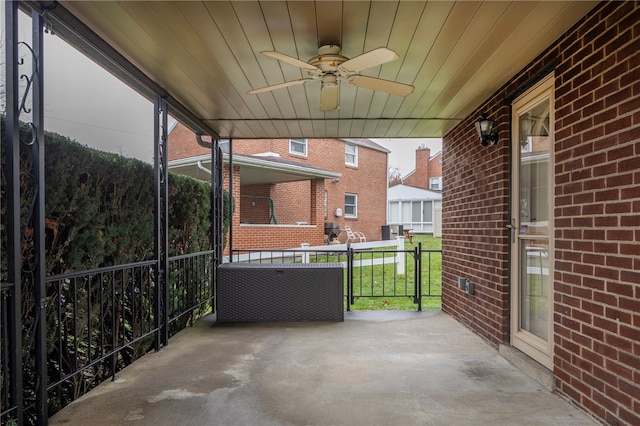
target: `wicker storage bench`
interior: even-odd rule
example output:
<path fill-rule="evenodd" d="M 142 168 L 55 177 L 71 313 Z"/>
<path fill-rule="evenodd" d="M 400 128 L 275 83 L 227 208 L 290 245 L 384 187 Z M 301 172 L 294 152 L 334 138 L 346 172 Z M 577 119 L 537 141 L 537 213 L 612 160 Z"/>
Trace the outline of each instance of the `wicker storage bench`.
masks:
<path fill-rule="evenodd" d="M 217 322 L 261 322 L 284 321 L 344 321 L 344 296 L 343 269 L 340 263 L 307 264 L 291 263 L 265 264 L 249 263 L 228 263 L 218 266 L 217 309 Z"/>

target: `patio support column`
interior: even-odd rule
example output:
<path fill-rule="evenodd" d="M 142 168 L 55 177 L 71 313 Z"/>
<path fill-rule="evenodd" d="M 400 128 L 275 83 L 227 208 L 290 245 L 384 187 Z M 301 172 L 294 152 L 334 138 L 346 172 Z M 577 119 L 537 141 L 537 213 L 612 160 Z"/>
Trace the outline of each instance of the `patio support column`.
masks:
<path fill-rule="evenodd" d="M 31 227 L 33 231 L 33 239 L 31 243 L 31 252 L 28 256 L 27 262 L 32 263 L 32 273 L 35 307 L 34 339 L 36 384 L 36 425 L 46 425 L 48 417 L 48 408 L 47 387 L 48 383 L 47 366 L 47 344 L 46 323 L 48 302 L 46 290 L 45 223 L 45 174 L 44 101 L 44 75 L 43 14 L 33 8 L 31 15 L 32 27 L 33 60 L 32 65 L 32 139 L 31 144 L 32 158 L 33 211 L 27 227 Z"/>
<path fill-rule="evenodd" d="M 320 226 L 324 229 L 323 221 L 324 215 L 323 211 L 324 207 L 323 199 L 324 189 L 324 179 L 314 179 L 311 181 L 310 196 L 310 224 Z"/>
<path fill-rule="evenodd" d="M 20 172 L 18 90 L 19 73 L 18 68 L 18 6 L 16 1 L 5 1 L 5 17 L 6 31 L 5 35 L 6 117 L 6 137 L 5 144 L 6 160 L 5 167 L 6 183 L 7 241 L 7 283 L 1 283 L 1 291 L 7 295 L 8 341 L 8 376 L 5 383 L 8 390 L 8 402 L 9 406 L 2 409 L 14 409 L 6 416 L 22 420 L 24 409 L 23 405 L 22 340 L 21 253 L 20 211 Z"/>
<path fill-rule="evenodd" d="M 232 262 L 233 256 L 233 228 L 234 230 L 233 221 L 233 186 L 234 182 L 233 175 L 234 177 L 233 158 L 233 140 L 229 138 L 229 154 L 228 152 L 229 160 L 228 164 L 229 172 L 229 201 L 228 206 L 226 206 L 229 219 L 228 241 L 227 242 L 229 249 L 229 256 L 230 262 Z M 240 201 L 238 198 L 238 205 Z"/>
<path fill-rule="evenodd" d="M 157 263 L 155 273 L 156 298 L 154 314 L 156 331 L 155 342 L 155 351 L 159 350 L 161 345 L 165 347 L 168 343 L 168 299 L 169 295 L 168 276 L 168 184 L 167 149 L 167 101 L 156 94 L 154 100 L 154 211 L 154 252 Z"/>
<path fill-rule="evenodd" d="M 223 183 L 222 179 L 223 165 L 223 153 L 218 139 L 214 138 L 211 148 L 211 162 L 212 166 L 211 183 L 210 240 L 214 256 L 212 273 L 211 290 L 213 297 L 212 304 L 213 312 L 217 312 L 217 294 L 218 272 L 218 266 L 222 263 L 223 249 L 222 245 L 223 241 L 223 222 L 224 218 L 223 209 Z"/>
<path fill-rule="evenodd" d="M 214 138 L 212 142 L 210 154 L 211 156 L 212 172 L 210 176 L 211 191 L 210 232 L 210 240 L 211 248 L 214 252 L 214 262 L 216 266 L 220 264 L 222 259 L 222 230 L 221 226 L 223 218 L 222 209 L 222 203 L 223 191 L 221 178 L 222 174 L 222 154 L 220 149 L 219 140 Z"/>

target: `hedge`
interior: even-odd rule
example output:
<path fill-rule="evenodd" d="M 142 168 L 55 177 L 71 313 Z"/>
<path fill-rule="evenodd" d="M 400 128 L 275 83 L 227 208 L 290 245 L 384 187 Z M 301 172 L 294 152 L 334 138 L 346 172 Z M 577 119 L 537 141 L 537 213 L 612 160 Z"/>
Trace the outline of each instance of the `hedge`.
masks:
<path fill-rule="evenodd" d="M 45 264 L 47 277 L 108 266 L 114 266 L 154 259 L 154 186 L 153 167 L 141 161 L 91 149 L 64 136 L 47 132 L 45 136 Z M 210 223 L 211 189 L 209 183 L 170 173 L 168 185 L 168 225 L 169 255 L 173 256 L 210 250 Z M 77 360 L 86 362 L 98 348 L 92 345 L 97 336 L 88 336 L 87 324 L 99 318 L 88 320 L 90 314 L 83 308 L 85 300 L 91 300 L 91 315 L 111 312 L 113 308 L 108 300 L 100 302 L 97 297 L 86 299 L 94 288 L 89 285 L 76 291 L 77 305 L 60 317 L 55 315 L 55 309 L 48 309 L 47 320 L 49 374 L 55 376 L 56 371 Z M 34 193 L 31 168 L 31 147 L 21 143 L 21 197 L 23 336 L 24 397 L 27 404 L 32 403 L 35 389 L 33 356 L 34 310 L 32 272 L 36 261 L 33 256 L 33 207 Z M 94 386 L 113 372 L 108 366 L 98 365 L 80 374 L 49 397 L 49 415 Z M 0 280 L 7 282 L 7 222 L 5 132 L 5 117 L 1 115 L 0 216 Z M 145 306 L 150 311 L 141 319 L 145 324 L 127 322 L 134 316 L 126 313 L 118 321 L 117 330 L 102 330 L 100 339 L 119 333 L 126 339 L 135 338 L 144 327 L 153 323 L 151 306 Z M 149 350 L 153 339 L 149 336 L 119 353 L 117 371 Z M 59 347 L 61 334 L 71 334 L 87 341 L 79 347 Z M 28 141 L 32 138 L 29 125 L 21 124 L 21 141 Z M 147 300 L 129 299 L 123 295 L 121 310 L 130 309 L 125 303 L 147 303 Z M 177 300 L 169 300 L 170 306 L 179 305 L 185 291 L 172 293 Z M 52 293 L 51 304 L 62 304 L 64 293 Z M 174 330 L 183 326 L 190 317 L 186 316 L 173 325 Z M 26 412 L 25 424 L 33 420 L 33 413 Z M 147 277 L 145 283 L 152 283 L 153 277 Z M 194 272 L 189 279 L 200 279 Z M 192 315 L 204 313 L 201 308 Z M 0 377 L 0 383 L 5 384 L 4 377 Z M 171 276 L 172 283 L 179 278 Z M 229 221 L 225 217 L 225 230 Z M 225 192 L 225 203 L 229 195 Z"/>

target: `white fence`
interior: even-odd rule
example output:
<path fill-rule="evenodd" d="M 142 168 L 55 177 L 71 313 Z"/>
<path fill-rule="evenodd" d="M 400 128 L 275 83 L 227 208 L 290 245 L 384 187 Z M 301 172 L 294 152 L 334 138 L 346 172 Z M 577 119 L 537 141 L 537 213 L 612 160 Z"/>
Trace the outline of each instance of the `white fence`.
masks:
<path fill-rule="evenodd" d="M 405 259 L 404 236 L 398 236 L 395 241 L 391 240 L 355 243 L 315 246 L 311 246 L 305 243 L 301 244 L 301 249 L 293 248 L 285 250 L 273 250 L 253 251 L 233 255 L 233 262 L 250 262 L 257 261 L 284 262 L 292 258 L 296 259 L 299 258 L 302 263 L 309 263 L 313 254 L 322 253 L 342 253 L 346 254 L 348 247 L 356 251 L 371 250 L 385 248 L 389 250 L 384 257 L 358 260 L 354 260 L 353 267 L 361 267 L 396 263 L 396 270 L 398 274 L 405 274 Z M 347 261 L 340 262 L 345 269 L 347 266 Z M 223 262 L 229 262 L 229 258 L 225 257 Z"/>

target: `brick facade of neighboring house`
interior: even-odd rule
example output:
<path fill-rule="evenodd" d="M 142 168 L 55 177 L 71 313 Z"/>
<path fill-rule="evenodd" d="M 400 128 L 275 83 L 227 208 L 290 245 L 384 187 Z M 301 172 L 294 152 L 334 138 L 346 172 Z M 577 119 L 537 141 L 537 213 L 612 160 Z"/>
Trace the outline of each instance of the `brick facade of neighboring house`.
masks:
<path fill-rule="evenodd" d="M 368 240 L 377 240 L 381 238 L 381 228 L 386 222 L 386 176 L 388 150 L 369 140 L 308 139 L 306 155 L 291 153 L 289 139 L 258 139 L 254 140 L 233 140 L 233 155 L 277 154 L 284 161 L 291 161 L 311 167 L 318 167 L 341 174 L 340 179 L 320 179 L 240 186 L 239 169 L 234 171 L 234 198 L 236 202 L 236 212 L 234 216 L 233 249 L 263 248 L 287 248 L 299 246 L 302 241 L 318 246 L 324 243 L 324 222 L 336 222 L 341 229 L 346 225 L 365 234 Z M 179 123 L 169 134 L 168 148 L 170 160 L 194 157 L 206 154 L 210 151 L 198 145 L 194 134 Z M 275 242 L 273 231 L 267 233 L 265 225 L 274 222 L 269 212 L 268 199 L 272 200 L 277 227 L 297 226 L 288 230 L 281 229 Z M 357 195 L 357 214 L 353 218 L 345 214 L 345 194 Z M 357 147 L 357 165 L 345 164 L 345 144 Z M 314 229 L 297 225 L 304 222 L 321 224 Z M 343 243 L 347 238 L 344 232 L 338 236 Z M 229 177 L 226 164 L 222 175 Z M 342 215 L 336 215 L 337 210 L 341 211 Z"/>
<path fill-rule="evenodd" d="M 442 151 L 438 152 L 432 156 L 429 148 L 423 147 L 419 147 L 415 152 L 415 158 L 416 168 L 394 184 L 402 184 L 419 188 L 440 190 L 441 188 L 432 188 L 431 181 L 432 178 L 440 178 L 440 185 L 442 182 Z"/>
<path fill-rule="evenodd" d="M 608 424 L 640 425 L 640 4 L 636 2 L 603 2 L 493 95 L 476 111 L 444 137 L 443 240 L 443 310 L 458 319 L 497 347 L 510 341 L 510 231 L 510 184 L 511 98 L 543 74 L 553 72 L 555 125 L 552 174 L 553 230 L 551 236 L 554 273 L 552 277 L 554 296 L 550 304 L 553 315 L 553 371 L 558 392 Z M 499 124 L 500 139 L 497 147 L 481 147 L 474 125 L 481 113 L 486 113 Z M 457 287 L 457 277 L 469 277 L 475 285 L 475 294 L 467 294 Z"/>

